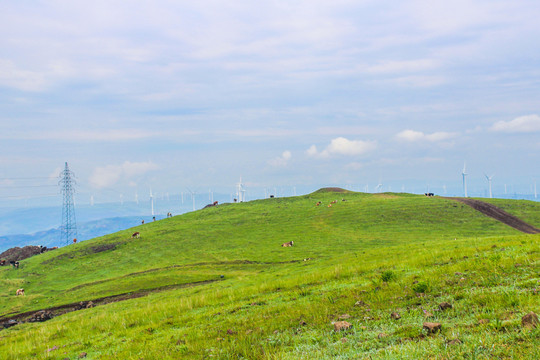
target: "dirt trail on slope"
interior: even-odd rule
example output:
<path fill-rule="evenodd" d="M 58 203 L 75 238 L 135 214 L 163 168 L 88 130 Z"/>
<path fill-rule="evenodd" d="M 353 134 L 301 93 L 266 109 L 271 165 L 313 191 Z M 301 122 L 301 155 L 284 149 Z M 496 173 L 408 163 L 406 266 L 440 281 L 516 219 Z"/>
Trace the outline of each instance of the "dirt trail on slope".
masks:
<path fill-rule="evenodd" d="M 121 301 L 142 297 L 152 293 L 175 289 L 198 286 L 221 280 L 219 279 L 211 279 L 202 281 L 182 284 L 164 286 L 150 289 L 146 289 L 133 292 L 114 295 L 75 303 L 67 304 L 39 310 L 34 310 L 10 316 L 0 317 L 0 330 L 23 323 L 30 322 L 40 322 L 48 320 L 54 317 L 78 310 Z"/>
<path fill-rule="evenodd" d="M 508 213 L 496 206 L 488 203 L 473 199 L 467 198 L 451 197 L 447 199 L 455 200 L 463 203 L 488 216 L 493 218 L 522 232 L 529 234 L 535 234 L 540 233 L 540 229 L 539 229 Z"/>

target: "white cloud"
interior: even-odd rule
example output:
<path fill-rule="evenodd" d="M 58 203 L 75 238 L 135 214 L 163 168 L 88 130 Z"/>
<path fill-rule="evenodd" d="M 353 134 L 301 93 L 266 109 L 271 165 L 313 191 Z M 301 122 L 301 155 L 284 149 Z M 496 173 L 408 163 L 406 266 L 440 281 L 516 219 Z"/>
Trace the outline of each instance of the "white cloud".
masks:
<path fill-rule="evenodd" d="M 319 157 L 326 158 L 337 155 L 350 156 L 362 155 L 366 153 L 375 149 L 377 145 L 375 141 L 349 140 L 343 137 L 339 137 L 332 140 L 326 148 L 320 152 L 318 152 L 316 146 L 312 145 L 306 152 L 309 156 L 314 156 Z"/>
<path fill-rule="evenodd" d="M 129 179 L 131 184 L 133 182 L 132 178 L 142 175 L 146 172 L 160 168 L 157 165 L 151 162 L 133 162 L 127 161 L 120 165 L 109 165 L 102 167 L 97 167 L 89 179 L 89 183 L 96 188 L 101 188 L 108 187 L 113 185 L 122 179 Z"/>
<path fill-rule="evenodd" d="M 306 154 L 309 156 L 316 156 L 318 152 L 317 149 L 318 148 L 314 145 L 311 146 L 311 147 L 306 150 Z"/>
<path fill-rule="evenodd" d="M 500 121 L 494 124 L 491 128 L 491 130 L 495 131 L 515 133 L 520 132 L 536 132 L 540 131 L 540 116 L 534 114 L 518 117 L 510 121 Z"/>
<path fill-rule="evenodd" d="M 270 160 L 269 161 L 268 163 L 273 166 L 279 167 L 286 166 L 289 160 L 291 159 L 292 155 L 290 151 L 287 150 L 283 152 L 281 156 Z"/>
<path fill-rule="evenodd" d="M 459 134 L 450 132 L 437 132 L 429 134 L 426 134 L 422 132 L 411 130 L 404 130 L 396 135 L 396 139 L 397 138 L 404 141 L 412 142 L 423 141 L 436 142 L 450 139 L 455 137 Z"/>

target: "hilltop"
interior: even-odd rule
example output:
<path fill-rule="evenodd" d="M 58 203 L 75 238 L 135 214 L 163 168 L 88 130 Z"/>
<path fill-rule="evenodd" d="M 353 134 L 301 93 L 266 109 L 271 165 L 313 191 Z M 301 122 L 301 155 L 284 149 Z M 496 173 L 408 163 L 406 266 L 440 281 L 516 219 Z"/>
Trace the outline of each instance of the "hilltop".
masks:
<path fill-rule="evenodd" d="M 513 354 L 533 358 L 539 353 L 532 344 L 538 339 L 538 330 L 522 330 L 521 316 L 531 311 L 540 312 L 537 276 L 539 235 L 528 235 L 483 214 L 464 203 L 451 199 L 394 193 L 364 194 L 328 188 L 305 196 L 259 200 L 237 204 L 226 204 L 177 216 L 72 245 L 21 261 L 20 269 L 0 268 L 0 318 L 18 321 L 33 318 L 39 309 L 53 319 L 43 322 L 22 323 L 0 332 L 0 351 L 8 359 L 55 356 L 75 358 L 82 352 L 95 359 L 130 358 L 308 358 L 368 357 L 377 358 L 446 356 L 450 358 L 474 351 L 480 356 L 506 356 Z M 540 227 L 540 203 L 495 199 L 492 203 L 536 228 Z M 428 334 L 421 326 L 427 320 L 442 323 L 442 332 Z M 345 321 L 353 326 L 347 330 L 335 331 L 335 322 Z M 451 311 L 436 310 L 441 302 L 452 303 Z M 26 296 L 14 297 L 17 288 L 25 288 Z M 390 319 L 392 311 L 400 314 L 400 320 Z M 447 346 L 450 340 L 460 340 L 457 346 Z M 140 238 L 130 238 L 134 231 L 140 232 Z M 280 245 L 293 240 L 292 248 Z"/>

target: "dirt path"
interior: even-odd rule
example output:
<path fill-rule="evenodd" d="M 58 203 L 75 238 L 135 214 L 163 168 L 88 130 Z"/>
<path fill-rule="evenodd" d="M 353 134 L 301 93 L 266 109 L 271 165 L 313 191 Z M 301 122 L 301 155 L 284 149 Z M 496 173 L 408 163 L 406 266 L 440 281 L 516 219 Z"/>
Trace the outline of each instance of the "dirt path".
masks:
<path fill-rule="evenodd" d="M 10 316 L 0 317 L 0 330 L 22 323 L 31 322 L 41 322 L 71 312 L 101 305 L 142 297 L 152 293 L 175 289 L 198 286 L 221 280 L 219 279 L 214 279 L 175 285 L 169 285 L 150 289 L 146 289 L 138 291 L 99 298 L 76 303 L 66 304 L 54 307 L 39 310 L 35 310 Z"/>
<path fill-rule="evenodd" d="M 470 206 L 476 210 L 481 212 L 486 215 L 495 219 L 522 232 L 529 234 L 535 234 L 540 233 L 540 230 L 518 218 L 491 204 L 477 200 L 468 198 L 451 197 L 450 199 L 458 201 Z"/>

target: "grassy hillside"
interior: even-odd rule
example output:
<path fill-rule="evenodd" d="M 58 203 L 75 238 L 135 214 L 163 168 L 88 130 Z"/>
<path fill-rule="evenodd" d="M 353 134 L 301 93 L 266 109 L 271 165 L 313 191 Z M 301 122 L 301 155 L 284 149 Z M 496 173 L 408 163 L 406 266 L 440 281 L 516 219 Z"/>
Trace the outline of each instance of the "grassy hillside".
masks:
<path fill-rule="evenodd" d="M 38 310 L 66 304 L 117 296 L 129 299 L 66 314 L 43 323 L 25 323 L 0 332 L 0 351 L 7 359 L 46 358 L 76 358 L 83 351 L 91 359 L 262 358 L 404 358 L 435 357 L 459 358 L 465 353 L 477 358 L 517 355 L 536 359 L 540 353 L 533 343 L 538 340 L 538 330 L 521 330 L 520 317 L 530 311 L 540 312 L 538 266 L 538 235 L 524 235 L 456 201 L 403 194 L 336 193 L 320 191 L 303 197 L 270 199 L 238 204 L 228 204 L 178 216 L 73 245 L 23 261 L 19 270 L 0 268 L 0 316 Z M 508 212 L 515 211 L 538 227 L 539 204 L 501 199 Z M 426 321 L 442 322 L 443 332 L 428 336 L 422 329 L 426 311 L 434 315 Z M 354 326 L 345 332 L 335 332 L 332 324 L 341 316 Z M 450 311 L 435 311 L 442 300 L 454 304 Z M 26 297 L 14 297 L 15 289 L 25 288 Z M 390 312 L 400 312 L 401 320 L 390 320 Z M 292 239 L 294 246 L 286 249 L 279 245 Z M 130 239 L 135 230 L 141 233 L 141 239 Z M 461 344 L 447 345 L 452 339 L 459 339 Z M 486 324 L 478 324 L 479 319 L 491 320 Z M 333 200 L 339 200 L 331 207 L 326 206 Z"/>

